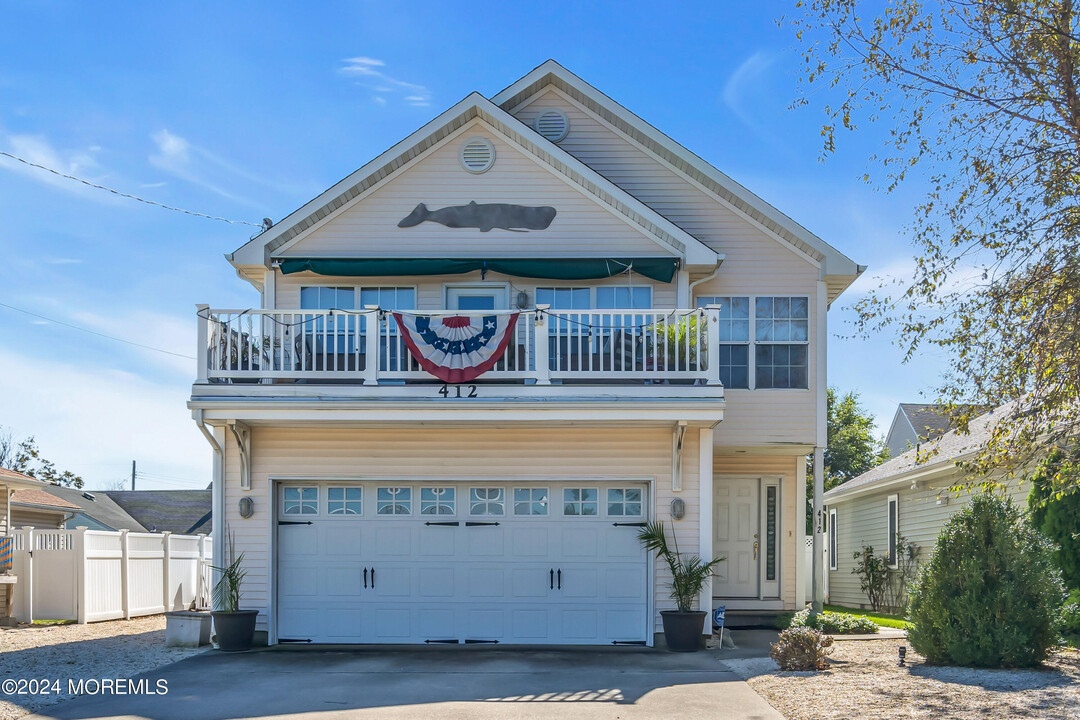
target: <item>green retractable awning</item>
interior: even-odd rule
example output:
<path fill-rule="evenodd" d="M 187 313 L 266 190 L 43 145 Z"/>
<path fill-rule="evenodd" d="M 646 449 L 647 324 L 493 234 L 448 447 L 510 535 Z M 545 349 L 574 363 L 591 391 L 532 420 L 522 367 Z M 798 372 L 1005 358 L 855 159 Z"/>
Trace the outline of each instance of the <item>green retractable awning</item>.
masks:
<path fill-rule="evenodd" d="M 484 272 L 491 271 L 513 276 L 543 279 L 574 280 L 603 279 L 629 271 L 660 282 L 671 283 L 680 260 L 673 257 L 653 257 L 649 258 L 496 258 L 488 259 L 458 258 L 283 258 L 279 262 L 283 275 L 307 271 L 326 276 L 381 276 L 461 274 L 478 270 Z"/>

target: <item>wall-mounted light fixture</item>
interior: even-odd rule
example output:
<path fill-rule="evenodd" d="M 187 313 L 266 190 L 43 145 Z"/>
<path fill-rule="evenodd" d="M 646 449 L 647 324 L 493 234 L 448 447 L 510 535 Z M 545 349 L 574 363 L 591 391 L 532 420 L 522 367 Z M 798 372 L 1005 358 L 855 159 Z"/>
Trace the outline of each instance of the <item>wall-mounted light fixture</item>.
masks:
<path fill-rule="evenodd" d="M 242 518 L 246 519 L 252 517 L 254 513 L 254 503 L 252 498 L 244 496 L 238 502 L 239 513 Z"/>
<path fill-rule="evenodd" d="M 680 498 L 676 498 L 671 501 L 670 510 L 672 519 L 677 520 L 684 519 L 686 510 L 684 501 Z"/>
<path fill-rule="evenodd" d="M 516 299 L 516 307 L 521 310 L 524 310 L 528 305 L 528 294 L 524 289 L 518 292 Z"/>

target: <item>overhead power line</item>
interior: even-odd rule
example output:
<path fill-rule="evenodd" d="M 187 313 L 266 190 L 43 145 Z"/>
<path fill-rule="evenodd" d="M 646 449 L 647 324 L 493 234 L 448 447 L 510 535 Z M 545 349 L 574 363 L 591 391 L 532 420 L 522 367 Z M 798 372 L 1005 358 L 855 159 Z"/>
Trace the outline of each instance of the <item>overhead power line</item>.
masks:
<path fill-rule="evenodd" d="M 21 308 L 10 305 L 0 302 L 0 306 L 15 311 L 75 330 L 118 342 L 145 349 L 195 361 L 197 358 L 184 354 L 158 348 L 109 335 L 86 328 L 61 321 Z"/>
<path fill-rule="evenodd" d="M 246 225 L 263 229 L 263 224 L 225 218 L 188 210 L 147 199 L 98 184 L 86 180 L 25 159 L 4 151 L 0 151 L 0 155 L 11 159 L 31 167 L 43 170 L 63 178 L 78 182 L 87 186 L 140 202 L 165 209 L 178 212 L 192 216 L 233 224 Z"/>

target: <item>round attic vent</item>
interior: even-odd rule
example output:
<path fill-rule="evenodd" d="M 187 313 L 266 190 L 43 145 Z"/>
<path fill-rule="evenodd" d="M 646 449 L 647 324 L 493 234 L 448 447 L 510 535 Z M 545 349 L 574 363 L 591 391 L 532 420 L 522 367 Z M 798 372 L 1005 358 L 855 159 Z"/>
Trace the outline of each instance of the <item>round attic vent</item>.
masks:
<path fill-rule="evenodd" d="M 469 172 L 478 174 L 487 171 L 493 164 L 495 157 L 495 150 L 491 142 L 481 136 L 467 140 L 461 147 L 460 158 L 462 166 Z"/>
<path fill-rule="evenodd" d="M 559 142 L 565 138 L 569 129 L 569 121 L 565 113 L 557 109 L 547 109 L 538 114 L 534 122 L 534 126 L 538 133 L 547 139 L 553 142 Z"/>

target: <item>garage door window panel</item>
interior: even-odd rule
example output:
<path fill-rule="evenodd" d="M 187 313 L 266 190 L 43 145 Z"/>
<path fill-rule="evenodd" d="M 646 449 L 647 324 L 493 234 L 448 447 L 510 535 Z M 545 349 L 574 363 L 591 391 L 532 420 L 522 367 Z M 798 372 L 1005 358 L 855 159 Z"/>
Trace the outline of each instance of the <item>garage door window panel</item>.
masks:
<path fill-rule="evenodd" d="M 498 487 L 472 487 L 470 491 L 470 514 L 476 516 L 503 516 L 505 512 L 505 489 Z"/>
<path fill-rule="evenodd" d="M 378 487 L 377 492 L 377 515 L 411 515 L 412 500 L 410 487 Z"/>
<path fill-rule="evenodd" d="M 563 510 L 564 516 L 582 517 L 587 516 L 597 516 L 599 507 L 599 492 L 597 488 L 565 488 L 563 492 L 564 499 Z"/>
<path fill-rule="evenodd" d="M 548 488 L 514 488 L 514 514 L 518 516 L 548 516 Z"/>
<path fill-rule="evenodd" d="M 328 513 L 332 515 L 362 515 L 362 487 L 329 487 L 327 491 Z"/>
<path fill-rule="evenodd" d="M 620 517 L 640 517 L 642 513 L 642 490 L 637 488 L 608 488 L 607 493 L 607 512 L 609 516 Z"/>
<path fill-rule="evenodd" d="M 421 488 L 421 515 L 455 515 L 455 487 L 431 487 L 429 488 Z"/>
<path fill-rule="evenodd" d="M 283 514 L 290 515 L 318 515 L 318 487 L 286 487 L 283 491 Z"/>

